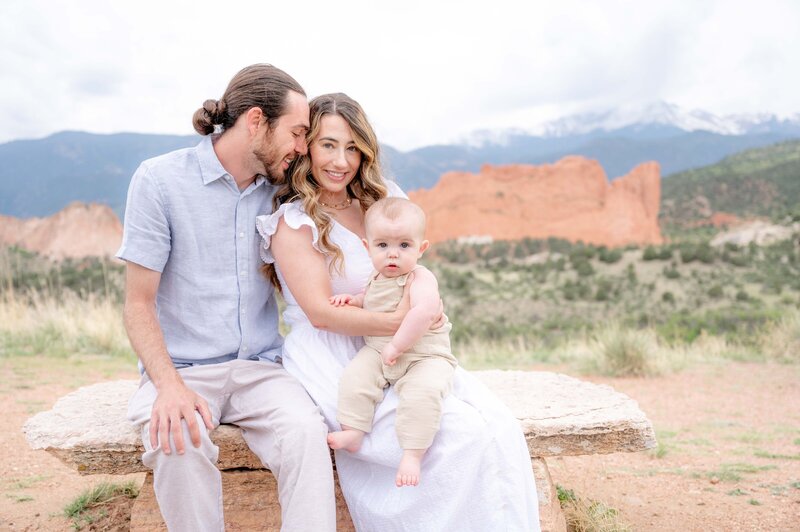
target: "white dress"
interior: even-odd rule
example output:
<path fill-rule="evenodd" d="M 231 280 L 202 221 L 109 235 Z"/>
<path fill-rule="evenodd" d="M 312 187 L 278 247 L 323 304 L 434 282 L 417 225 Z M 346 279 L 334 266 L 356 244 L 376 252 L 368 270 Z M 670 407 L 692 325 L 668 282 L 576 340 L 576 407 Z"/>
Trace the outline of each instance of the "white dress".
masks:
<path fill-rule="evenodd" d="M 397 396 L 390 387 L 376 410 L 373 431 L 365 437 L 362 448 L 357 452 L 336 451 L 336 465 L 340 484 L 356 529 L 360 532 L 444 532 L 539 531 L 537 495 L 528 450 L 518 422 L 504 406 L 477 379 L 461 368 L 456 368 L 452 394 L 444 400 L 440 431 L 423 459 L 419 487 L 395 487 L 395 477 L 402 453 L 394 429 Z M 343 369 L 364 343 L 361 337 L 352 337 L 317 329 L 310 322 L 286 286 L 279 268 L 278 275 L 287 305 L 283 318 L 291 328 L 283 347 L 283 363 L 287 371 L 300 381 L 321 410 L 331 430 L 339 430 L 336 415 L 338 382 Z M 335 222 L 329 237 L 342 249 L 345 259 L 344 273 L 331 278 L 333 294 L 362 292 L 373 267 L 359 237 Z M 274 262 L 268 245 L 282 216 L 292 229 L 307 225 L 312 229 L 314 245 L 317 249 L 317 229 L 299 203 L 283 204 L 274 214 L 257 217 L 257 227 L 263 238 L 260 256 L 267 262 Z"/>

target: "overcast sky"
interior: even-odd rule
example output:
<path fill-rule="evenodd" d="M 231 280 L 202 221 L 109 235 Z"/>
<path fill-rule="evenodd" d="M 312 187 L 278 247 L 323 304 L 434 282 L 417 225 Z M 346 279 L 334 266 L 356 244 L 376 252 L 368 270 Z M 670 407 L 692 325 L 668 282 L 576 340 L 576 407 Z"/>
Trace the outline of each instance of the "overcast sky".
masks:
<path fill-rule="evenodd" d="M 98 132 L 192 133 L 191 116 L 206 98 L 220 98 L 230 78 L 244 65 L 268 61 L 295 76 L 310 96 L 340 90 L 362 102 L 382 141 L 401 149 L 456 140 L 473 130 L 513 127 L 525 129 L 571 113 L 602 110 L 624 104 L 664 100 L 688 109 L 700 108 L 717 114 L 771 112 L 783 117 L 800 112 L 800 7 L 798 0 L 718 1 L 464 1 L 307 1 L 95 0 L 1 0 L 0 5 L 0 142 L 23 138 L 39 138 L 65 129 Z"/>

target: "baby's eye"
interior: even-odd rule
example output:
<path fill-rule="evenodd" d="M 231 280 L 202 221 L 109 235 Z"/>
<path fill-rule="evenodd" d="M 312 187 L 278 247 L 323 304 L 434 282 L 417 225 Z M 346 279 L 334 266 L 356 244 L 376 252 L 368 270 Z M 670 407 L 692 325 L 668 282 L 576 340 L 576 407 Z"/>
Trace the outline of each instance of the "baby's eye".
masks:
<path fill-rule="evenodd" d="M 386 248 L 387 246 L 387 244 L 382 242 L 380 243 L 379 243 L 376 245 L 380 248 Z"/>
<path fill-rule="evenodd" d="M 406 248 L 410 247 L 410 244 L 405 242 L 404 242 L 400 244 L 400 247 L 405 249 Z"/>

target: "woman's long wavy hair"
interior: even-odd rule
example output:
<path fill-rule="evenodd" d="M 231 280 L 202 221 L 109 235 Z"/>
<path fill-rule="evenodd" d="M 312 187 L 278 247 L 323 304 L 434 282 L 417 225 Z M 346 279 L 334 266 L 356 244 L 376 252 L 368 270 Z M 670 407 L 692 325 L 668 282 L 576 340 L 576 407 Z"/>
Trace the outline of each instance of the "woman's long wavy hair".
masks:
<path fill-rule="evenodd" d="M 379 144 L 374 131 L 360 105 L 344 93 L 332 93 L 316 97 L 310 103 L 310 127 L 306 137 L 309 148 L 319 134 L 323 116 L 334 115 L 342 117 L 349 125 L 356 147 L 361 153 L 361 161 L 358 171 L 347 187 L 348 194 L 359 201 L 360 208 L 364 213 L 376 201 L 387 196 L 388 191 L 381 173 L 379 154 Z M 330 265 L 331 271 L 343 272 L 344 258 L 341 249 L 329 239 L 334 219 L 319 205 L 322 189 L 313 176 L 311 169 L 310 151 L 306 155 L 297 157 L 288 171 L 290 177 L 287 182 L 280 185 L 273 198 L 274 211 L 282 204 L 300 199 L 304 211 L 314 222 L 319 232 L 319 247 L 321 251 L 332 258 Z M 262 270 L 278 290 L 281 290 L 273 264 L 265 264 Z"/>

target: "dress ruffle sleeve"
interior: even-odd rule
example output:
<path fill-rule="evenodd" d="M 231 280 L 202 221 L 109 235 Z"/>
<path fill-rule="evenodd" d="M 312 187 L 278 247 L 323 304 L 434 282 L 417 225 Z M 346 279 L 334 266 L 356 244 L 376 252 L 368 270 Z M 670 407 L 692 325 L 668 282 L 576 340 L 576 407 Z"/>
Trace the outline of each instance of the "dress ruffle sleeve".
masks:
<path fill-rule="evenodd" d="M 318 244 L 319 236 L 319 231 L 312 219 L 303 211 L 299 203 L 287 203 L 282 205 L 271 214 L 256 216 L 256 228 L 261 237 L 261 243 L 259 247 L 260 259 L 267 264 L 271 264 L 275 262 L 274 258 L 270 250 L 271 238 L 277 230 L 278 225 L 281 218 L 285 220 L 287 225 L 293 229 L 298 229 L 303 226 L 307 226 L 311 228 L 312 234 L 312 245 L 317 251 L 321 251 Z"/>

